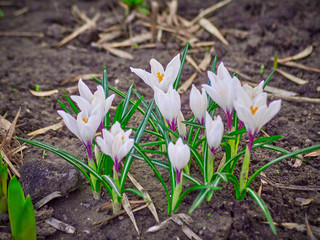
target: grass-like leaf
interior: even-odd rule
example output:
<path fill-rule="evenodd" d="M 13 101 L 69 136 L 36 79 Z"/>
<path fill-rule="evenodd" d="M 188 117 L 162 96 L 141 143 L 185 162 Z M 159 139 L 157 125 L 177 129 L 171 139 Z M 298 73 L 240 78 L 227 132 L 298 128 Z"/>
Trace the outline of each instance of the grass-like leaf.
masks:
<path fill-rule="evenodd" d="M 77 113 L 78 115 L 79 111 L 77 107 L 73 101 L 67 96 L 64 90 L 63 89 L 63 94 L 65 98 L 69 104 L 72 108 L 76 115 Z"/>
<path fill-rule="evenodd" d="M 154 99 L 152 99 L 141 122 L 135 134 L 134 140 L 135 144 L 139 144 L 140 141 L 143 133 L 149 120 L 154 104 Z M 132 148 L 132 149 L 129 153 L 124 164 L 120 180 L 120 186 L 121 192 L 122 192 L 124 188 L 124 184 L 130 167 L 132 162 L 134 151 L 135 153 L 135 148 Z"/>
<path fill-rule="evenodd" d="M 181 77 L 185 62 L 186 58 L 186 56 L 189 46 L 189 42 L 187 42 L 186 46 L 183 53 L 181 57 L 181 63 L 178 75 L 174 83 L 173 88 L 177 90 L 178 89 Z"/>
<path fill-rule="evenodd" d="M 274 234 L 276 235 L 276 230 L 270 213 L 266 205 L 263 200 L 256 192 L 249 188 L 246 189 L 246 190 L 251 196 L 258 205 L 264 214 L 267 219 L 268 222 Z"/>
<path fill-rule="evenodd" d="M 248 181 L 246 186 L 247 188 L 257 175 L 258 175 L 263 171 L 269 167 L 287 158 L 291 157 L 308 152 L 313 151 L 320 149 L 320 145 L 314 145 L 316 146 L 312 146 L 302 149 L 292 152 L 286 154 L 273 160 L 266 164 L 262 167 L 257 170 L 250 178 Z"/>
<path fill-rule="evenodd" d="M 265 88 L 271 79 L 275 71 L 275 69 L 274 69 L 265 81 L 263 86 L 263 90 Z"/>

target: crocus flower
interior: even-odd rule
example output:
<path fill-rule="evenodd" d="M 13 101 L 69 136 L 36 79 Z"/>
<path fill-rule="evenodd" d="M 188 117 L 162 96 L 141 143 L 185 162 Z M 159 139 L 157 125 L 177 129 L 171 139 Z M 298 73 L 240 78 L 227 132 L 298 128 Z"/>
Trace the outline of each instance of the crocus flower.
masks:
<path fill-rule="evenodd" d="M 206 136 L 207 141 L 210 151 L 211 151 L 213 155 L 217 149 L 220 145 L 222 138 L 224 130 L 224 126 L 221 117 L 219 116 L 214 120 L 213 120 L 208 112 L 206 112 L 205 124 Z"/>
<path fill-rule="evenodd" d="M 263 92 L 253 99 L 240 87 L 238 87 L 237 94 L 237 99 L 234 103 L 235 109 L 237 113 L 238 118 L 243 122 L 249 135 L 249 142 L 248 147 L 251 152 L 253 141 L 255 136 L 263 126 L 269 121 L 279 112 L 281 105 L 281 100 L 277 100 L 273 101 L 267 106 L 267 94 Z"/>
<path fill-rule="evenodd" d="M 179 138 L 176 143 L 177 144 L 173 144 L 171 141 L 168 146 L 168 154 L 172 167 L 175 169 L 176 183 L 178 186 L 181 180 L 181 175 L 182 171 L 189 161 L 190 159 L 190 150 L 187 144 L 183 144 L 183 142 L 181 138 Z"/>
<path fill-rule="evenodd" d="M 205 84 L 201 86 L 203 86 L 211 98 L 222 108 L 226 115 L 227 121 L 227 125 L 229 132 L 232 128 L 232 121 L 234 106 L 234 101 L 236 98 L 236 90 L 238 85 L 240 85 L 240 82 L 237 77 L 231 77 L 228 71 L 225 67 L 223 63 L 218 66 L 217 75 L 210 71 L 207 72 L 209 80 L 210 80 L 211 86 Z"/>
<path fill-rule="evenodd" d="M 180 111 L 178 116 L 177 123 L 178 130 L 180 137 L 182 137 L 185 141 L 187 137 L 187 131 L 185 123 L 182 122 L 185 121 L 184 117 L 181 111 Z"/>
<path fill-rule="evenodd" d="M 100 122 L 100 130 L 102 130 L 104 126 L 103 122 L 105 117 L 111 106 L 113 100 L 115 96 L 114 94 L 111 95 L 106 99 L 105 93 L 102 86 L 100 85 L 98 86 L 96 91 L 93 94 L 86 84 L 80 79 L 78 83 L 78 87 L 80 95 L 81 96 L 72 95 L 71 98 L 74 102 L 76 102 L 81 111 L 86 111 L 91 115 L 99 115 L 100 117 L 99 124 Z"/>
<path fill-rule="evenodd" d="M 177 119 L 180 111 L 181 105 L 181 103 L 180 96 L 176 90 L 175 91 L 171 85 L 167 93 L 163 92 L 160 88 L 155 87 L 155 101 L 161 113 L 167 122 L 171 130 L 175 132 L 177 124 Z"/>
<path fill-rule="evenodd" d="M 190 99 L 189 104 L 190 102 L 190 107 L 192 111 L 198 122 L 198 123 L 203 124 L 205 123 L 205 117 L 208 106 L 208 102 L 206 92 L 204 88 L 202 88 L 202 94 L 193 84 L 190 93 Z"/>
<path fill-rule="evenodd" d="M 264 81 L 261 81 L 258 86 L 254 87 L 254 88 L 247 84 L 244 84 L 242 87 L 242 88 L 253 101 L 259 94 L 263 93 L 263 89 Z"/>
<path fill-rule="evenodd" d="M 155 86 L 165 92 L 167 92 L 170 86 L 172 86 L 174 82 L 177 77 L 180 67 L 180 54 L 179 54 L 173 58 L 167 65 L 165 71 L 163 67 L 157 60 L 153 59 L 150 60 L 151 69 L 151 73 L 141 69 L 135 68 L 130 67 L 131 71 L 137 75 L 148 85 L 154 90 Z"/>
<path fill-rule="evenodd" d="M 123 159 L 129 152 L 132 148 L 134 144 L 134 140 L 129 138 L 130 135 L 132 131 L 132 129 L 125 131 L 122 129 L 119 122 L 117 122 L 111 127 L 110 132 L 105 129 L 102 130 L 102 137 L 97 137 L 96 140 L 97 143 L 103 153 L 109 156 L 113 159 L 114 163 L 114 169 L 117 173 L 119 171 L 119 167 L 120 163 Z"/>
<path fill-rule="evenodd" d="M 78 114 L 76 119 L 71 116 L 71 115 L 59 109 L 58 113 L 63 119 L 68 129 L 74 134 L 82 141 L 85 146 L 88 153 L 88 157 L 92 160 L 92 152 L 91 147 L 93 139 L 98 128 L 100 123 L 100 116 L 96 115 L 89 115 L 87 111 L 83 111 Z"/>

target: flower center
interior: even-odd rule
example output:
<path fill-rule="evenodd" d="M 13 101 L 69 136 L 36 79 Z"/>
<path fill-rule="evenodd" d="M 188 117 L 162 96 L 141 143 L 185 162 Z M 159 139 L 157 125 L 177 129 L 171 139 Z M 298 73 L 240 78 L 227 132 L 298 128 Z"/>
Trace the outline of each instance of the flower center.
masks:
<path fill-rule="evenodd" d="M 164 73 L 161 74 L 160 72 L 157 73 L 157 77 L 159 81 L 160 84 L 163 80 L 164 74 Z"/>
<path fill-rule="evenodd" d="M 258 107 L 257 106 L 253 106 L 253 104 L 250 108 L 251 114 L 254 115 L 258 109 Z"/>
<path fill-rule="evenodd" d="M 82 120 L 83 122 L 87 124 L 88 122 L 88 118 L 83 117 Z"/>

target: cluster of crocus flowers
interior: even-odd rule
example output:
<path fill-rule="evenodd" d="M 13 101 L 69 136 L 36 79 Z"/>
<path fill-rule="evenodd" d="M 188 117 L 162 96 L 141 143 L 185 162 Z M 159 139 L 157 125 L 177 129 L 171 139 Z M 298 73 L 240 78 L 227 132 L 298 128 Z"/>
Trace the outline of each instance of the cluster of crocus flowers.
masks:
<path fill-rule="evenodd" d="M 237 86 L 241 86 L 240 82 L 236 76 L 231 77 L 230 73 L 228 71 L 222 62 L 218 67 L 217 74 L 210 71 L 206 72 L 210 81 L 210 85 L 206 84 L 202 85 L 212 99 L 221 107 L 224 112 L 226 116 L 227 122 L 227 127 L 228 131 L 232 131 L 232 123 L 234 107 L 234 102 L 236 98 L 236 94 Z"/>
<path fill-rule="evenodd" d="M 71 99 L 75 102 L 76 102 L 78 106 L 81 111 L 86 111 L 91 115 L 98 115 L 100 118 L 100 123 L 99 127 L 101 131 L 104 127 L 103 121 L 111 106 L 115 95 L 113 94 L 107 98 L 106 97 L 105 93 L 102 86 L 100 85 L 98 86 L 96 91 L 93 94 L 91 91 L 85 83 L 80 79 L 78 83 L 78 87 L 80 95 L 81 96 L 73 95 L 72 94 Z"/>
<path fill-rule="evenodd" d="M 80 111 L 75 118 L 65 111 L 59 110 L 58 113 L 63 119 L 68 129 L 82 141 L 86 148 L 88 155 L 88 164 L 92 169 L 96 171 L 96 164 L 93 159 L 92 148 L 93 140 L 98 129 L 100 128 L 103 137 L 98 137 L 96 140 L 98 145 L 103 153 L 110 156 L 114 162 L 114 171 L 118 174 L 120 161 L 126 156 L 133 146 L 134 140 L 129 138 L 132 130 L 126 131 L 126 132 L 122 130 L 120 124 L 117 122 L 112 126 L 110 132 L 104 129 L 104 119 L 110 108 L 115 95 L 112 95 L 107 98 L 101 85 L 97 87 L 96 91 L 92 93 L 86 84 L 80 79 L 78 85 L 80 96 L 73 95 L 71 98 L 79 107 Z M 96 178 L 90 174 L 93 184 L 93 193 L 95 198 L 99 199 L 99 189 L 96 189 Z M 95 151 L 96 155 L 98 151 L 96 147 Z M 97 161 L 101 159 L 96 159 Z"/>

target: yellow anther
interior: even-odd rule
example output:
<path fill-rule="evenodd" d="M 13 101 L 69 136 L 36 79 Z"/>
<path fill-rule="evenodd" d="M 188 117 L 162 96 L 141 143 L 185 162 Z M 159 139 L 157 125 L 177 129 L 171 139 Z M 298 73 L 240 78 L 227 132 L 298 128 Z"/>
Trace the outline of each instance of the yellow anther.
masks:
<path fill-rule="evenodd" d="M 82 120 L 83 122 L 87 124 L 88 122 L 88 118 L 83 117 Z"/>
<path fill-rule="evenodd" d="M 162 81 L 163 81 L 164 74 L 162 72 L 162 75 L 159 71 L 157 74 L 157 77 L 159 81 L 160 84 L 161 82 Z"/>
<path fill-rule="evenodd" d="M 253 115 L 254 115 L 258 109 L 258 107 L 257 106 L 253 106 L 253 104 L 250 108 L 252 116 Z"/>

